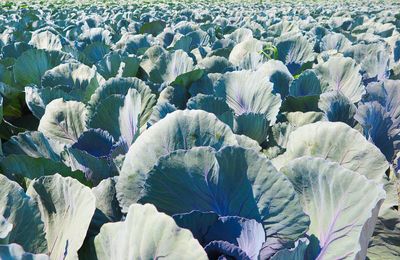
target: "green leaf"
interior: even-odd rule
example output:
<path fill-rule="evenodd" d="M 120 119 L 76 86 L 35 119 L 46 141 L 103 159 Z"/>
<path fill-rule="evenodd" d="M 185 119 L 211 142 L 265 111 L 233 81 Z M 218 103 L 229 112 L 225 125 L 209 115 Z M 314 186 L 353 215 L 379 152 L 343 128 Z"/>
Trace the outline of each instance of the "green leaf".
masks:
<path fill-rule="evenodd" d="M 161 156 L 166 155 L 176 150 L 183 149 L 189 149 L 193 147 L 204 146 L 209 146 L 218 149 L 226 145 L 238 145 L 237 141 L 231 129 L 225 124 L 218 120 L 216 116 L 201 110 L 187 110 L 183 111 L 179 110 L 169 114 L 164 118 L 144 132 L 137 138 L 134 144 L 130 147 L 120 173 L 120 178 L 117 187 L 118 198 L 125 213 L 131 203 L 136 203 L 140 191 L 139 187 L 134 186 L 138 179 L 143 179 Z"/>
<path fill-rule="evenodd" d="M 19 155 L 13 154 L 6 157 L 0 161 L 0 167 L 2 171 L 6 176 L 19 175 L 32 180 L 39 177 L 49 175 L 53 175 L 57 173 L 65 177 L 69 176 L 77 180 L 83 184 L 87 186 L 91 186 L 90 182 L 86 180 L 85 175 L 80 171 L 73 171 L 68 167 L 62 163 L 45 158 L 34 158 L 27 155 Z"/>
<path fill-rule="evenodd" d="M 192 71 L 184 73 L 178 76 L 171 84 L 172 85 L 177 85 L 187 88 L 195 81 L 199 80 L 203 75 L 204 74 L 204 70 L 202 69 L 197 69 Z"/>
<path fill-rule="evenodd" d="M 26 193 L 31 196 L 34 201 L 38 203 L 41 215 L 44 222 L 47 242 L 49 250 L 49 255 L 51 259 L 76 259 L 78 250 L 82 245 L 86 235 L 90 222 L 95 210 L 95 198 L 90 189 L 77 181 L 69 177 L 63 177 L 58 174 L 41 177 L 32 181 Z"/>
<path fill-rule="evenodd" d="M 295 240 L 305 233 L 308 227 L 309 219 L 303 212 L 296 194 L 291 184 L 286 177 L 275 169 L 270 161 L 255 151 L 241 148 L 236 146 L 231 147 L 227 146 L 216 152 L 213 148 L 199 147 L 188 150 L 179 150 L 161 158 L 148 174 L 141 194 L 140 203 L 152 203 L 161 211 L 171 215 L 184 213 L 196 210 L 203 212 L 214 212 L 221 216 L 238 216 L 250 219 L 254 219 L 263 224 L 267 237 L 277 237 L 283 240 Z"/>
<path fill-rule="evenodd" d="M 41 132 L 35 131 L 27 131 L 11 137 L 10 140 L 3 144 L 3 150 L 6 155 L 17 154 L 17 155 L 21 154 L 36 158 L 38 157 L 42 157 L 50 159 L 57 161 L 60 159 L 59 154 L 63 150 L 63 146 L 56 142 L 45 137 Z"/>
<path fill-rule="evenodd" d="M 96 110 L 98 105 L 105 99 L 113 95 L 120 95 L 125 97 L 130 89 L 134 89 L 138 91 L 141 97 L 140 126 L 142 130 L 146 128 L 146 124 L 149 119 L 152 112 L 152 109 L 155 105 L 157 101 L 156 97 L 151 91 L 150 87 L 146 85 L 143 81 L 137 78 L 109 78 L 101 87 L 97 88 L 93 95 L 92 95 L 90 99 L 89 104 L 93 107 L 92 110 Z M 107 105 L 102 105 L 105 110 Z M 113 105 L 109 103 L 107 106 Z M 113 109 L 117 107 L 115 105 Z M 107 123 L 107 121 L 102 123 Z M 101 112 L 104 113 L 105 111 Z"/>
<path fill-rule="evenodd" d="M 289 163 L 281 170 L 289 179 L 300 196 L 300 200 L 306 214 L 310 216 L 311 223 L 308 233 L 310 235 L 314 235 L 319 239 L 321 250 L 317 259 L 365 259 L 369 238 L 371 237 L 377 218 L 380 206 L 385 198 L 385 191 L 372 180 L 369 180 L 363 176 L 347 169 L 334 162 L 330 162 L 321 158 L 303 157 L 294 160 Z"/>
<path fill-rule="evenodd" d="M 146 205 L 134 204 L 129 208 L 126 220 L 123 222 L 105 224 L 101 229 L 100 234 L 96 236 L 95 241 L 96 254 L 99 260 L 120 259 L 118 260 L 139 259 L 157 259 L 161 258 L 180 259 L 195 259 L 204 260 L 208 259 L 206 254 L 199 242 L 195 239 L 189 230 L 179 228 L 171 217 L 157 211 L 153 205 L 147 204 Z"/>
<path fill-rule="evenodd" d="M 92 191 L 95 196 L 96 200 L 96 210 L 93 217 L 90 225 L 89 234 L 92 235 L 92 234 L 97 235 L 99 232 L 102 225 L 110 222 L 114 222 L 122 220 L 122 213 L 118 201 L 116 197 L 116 191 L 115 187 L 118 177 L 113 177 L 101 181 L 96 187 L 92 188 Z"/>
<path fill-rule="evenodd" d="M 15 79 L 19 86 L 24 87 L 29 84 L 33 84 L 40 85 L 42 76 L 44 75 L 46 71 L 60 64 L 65 60 L 69 58 L 69 54 L 57 51 L 48 51 L 42 50 L 32 49 L 24 52 L 16 61 L 13 68 L 14 75 Z"/>
<path fill-rule="evenodd" d="M 298 128 L 289 137 L 286 152 L 282 155 L 273 160 L 274 164 L 278 169 L 296 158 L 304 156 L 309 156 L 318 157 L 338 163 L 348 169 L 356 172 L 368 178 L 377 182 L 381 182 L 389 165 L 384 156 L 376 146 L 366 140 L 364 136 L 358 131 L 343 123 L 337 122 L 317 122 L 312 124 L 308 124 Z"/>
<path fill-rule="evenodd" d="M 139 33 L 143 34 L 148 33 L 153 35 L 154 36 L 155 36 L 164 30 L 166 23 L 165 22 L 160 20 L 155 20 L 157 21 L 148 22 L 143 24 L 140 29 L 139 32 Z"/>
<path fill-rule="evenodd" d="M 262 71 L 255 71 L 257 72 L 243 70 L 243 71 L 228 72 L 222 75 L 215 84 L 214 91 L 216 96 L 219 97 L 224 98 L 230 108 L 234 111 L 237 116 L 246 113 L 250 113 L 263 114 L 268 121 L 274 123 L 281 104 L 281 99 L 279 95 L 273 94 L 273 84 L 269 82 L 265 75 Z"/>
<path fill-rule="evenodd" d="M 9 229 L 5 224 L 0 225 L 0 233 L 7 234 L 5 238 L 0 238 L 1 244 L 6 243 L 17 243 L 23 246 L 27 251 L 38 253 L 43 253 L 47 252 L 48 248 L 46 241 L 44 226 L 39 209 L 33 200 L 25 194 L 24 190 L 15 182 L 0 174 L 0 215 L 10 224 L 12 224 L 12 230 L 4 230 L 4 228 Z"/>
<path fill-rule="evenodd" d="M 49 30 L 45 30 L 38 33 L 33 33 L 30 42 L 29 40 L 29 44 L 33 46 L 37 49 L 44 49 L 50 51 L 54 50 L 55 51 L 61 51 L 62 49 L 62 45 L 60 36 L 55 34 Z"/>
<path fill-rule="evenodd" d="M 41 119 L 38 127 L 38 131 L 40 131 L 47 137 L 61 142 L 67 144 L 72 144 L 76 142 L 81 134 L 87 129 L 86 122 L 87 122 L 88 110 L 84 104 L 80 102 L 74 101 L 65 101 L 62 99 L 56 99 L 49 103 L 46 108 L 45 113 Z"/>
<path fill-rule="evenodd" d="M 187 53 L 181 50 L 177 50 L 171 54 L 160 46 L 153 46 L 147 50 L 143 56 L 142 61 L 140 65 L 149 77 L 150 80 L 155 83 L 164 83 L 162 82 L 170 83 L 176 80 L 178 76 L 191 71 L 195 69 L 193 60 Z"/>
<path fill-rule="evenodd" d="M 360 67 L 352 58 L 346 57 L 330 57 L 329 60 L 321 64 L 319 64 L 315 67 L 315 71 L 320 80 L 322 92 L 333 91 L 339 91 L 349 99 L 353 104 L 359 101 L 365 92 L 364 86 L 361 84 L 361 80 Z"/>

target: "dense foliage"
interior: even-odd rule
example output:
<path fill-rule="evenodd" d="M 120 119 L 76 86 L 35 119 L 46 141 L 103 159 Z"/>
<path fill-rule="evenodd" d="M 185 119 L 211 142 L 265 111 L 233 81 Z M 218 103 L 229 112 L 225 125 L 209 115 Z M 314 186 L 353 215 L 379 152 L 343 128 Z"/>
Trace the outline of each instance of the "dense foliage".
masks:
<path fill-rule="evenodd" d="M 394 3 L 355 3 L 327 3 L 160 3 L 89 5 L 31 3 L 27 4 L 3 3 L 0 9 L 0 134 L 2 143 L 0 155 L 0 259 L 274 259 L 400 259 L 400 226 L 397 176 L 400 172 L 400 6 Z"/>

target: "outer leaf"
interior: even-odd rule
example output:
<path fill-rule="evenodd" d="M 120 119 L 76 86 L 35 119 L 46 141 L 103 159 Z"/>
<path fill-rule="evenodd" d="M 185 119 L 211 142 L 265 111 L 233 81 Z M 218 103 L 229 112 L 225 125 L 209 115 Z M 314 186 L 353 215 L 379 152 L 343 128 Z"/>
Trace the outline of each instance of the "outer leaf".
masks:
<path fill-rule="evenodd" d="M 326 35 L 321 39 L 320 46 L 321 52 L 323 51 L 332 50 L 336 50 L 340 52 L 344 51 L 344 50 L 352 45 L 351 41 L 346 38 L 343 34 L 339 33 L 332 33 Z"/>
<path fill-rule="evenodd" d="M 116 49 L 125 52 L 132 54 L 142 55 L 153 43 L 153 37 L 150 35 L 138 35 L 126 34 L 121 37 L 121 38 L 116 44 Z"/>
<path fill-rule="evenodd" d="M 303 96 L 299 97 L 287 96 L 285 100 L 283 102 L 281 107 L 281 111 L 288 112 L 312 112 L 319 111 L 318 105 L 319 97 L 318 95 L 314 96 Z"/>
<path fill-rule="evenodd" d="M 280 157 L 274 160 L 274 165 L 280 168 L 291 160 L 304 156 L 320 157 L 338 163 L 344 167 L 365 176 L 369 179 L 380 182 L 389 166 L 384 156 L 379 149 L 365 139 L 361 133 L 345 124 L 337 122 L 316 122 L 316 123 L 305 125 L 295 130 L 290 136 L 287 145 L 287 151 Z"/>
<path fill-rule="evenodd" d="M 365 259 L 369 238 L 371 237 L 377 218 L 380 206 L 385 198 L 385 191 L 374 182 L 333 162 L 330 162 L 320 158 L 304 157 L 292 161 L 285 167 L 281 170 L 286 174 L 293 184 L 296 190 L 300 195 L 301 202 L 305 211 L 310 217 L 311 223 L 308 233 L 314 235 L 319 239 L 321 250 L 317 259 Z"/>
<path fill-rule="evenodd" d="M 62 64 L 52 69 L 47 71 L 42 78 L 42 86 L 47 87 L 55 87 L 60 85 L 65 86 L 70 89 L 69 93 L 73 96 L 77 96 L 81 100 L 88 101 L 95 90 L 105 82 L 104 78 L 97 72 L 95 67 L 92 68 L 83 64 L 72 62 L 70 63 Z"/>
<path fill-rule="evenodd" d="M 187 104 L 187 109 L 200 109 L 214 114 L 223 122 L 232 127 L 233 125 L 233 112 L 226 103 L 224 99 L 220 98 L 210 95 L 199 94 L 194 97 L 190 99 Z"/>
<path fill-rule="evenodd" d="M 296 128 L 307 124 L 314 123 L 320 121 L 324 121 L 324 117 L 323 113 L 319 112 L 309 112 L 305 113 L 299 112 L 290 112 L 285 115 L 285 116 L 287 120 L 292 126 Z"/>
<path fill-rule="evenodd" d="M 374 231 L 373 237 L 371 239 L 369 245 L 367 259 L 373 260 L 388 259 L 396 259 L 400 257 L 400 240 L 399 236 L 400 228 L 400 214 L 398 210 L 394 209 L 385 209 L 380 215 Z"/>
<path fill-rule="evenodd" d="M 27 50 L 32 49 L 32 46 L 25 42 L 17 42 L 13 43 L 3 46 L 2 49 L 3 58 L 7 58 L 11 57 L 14 58 L 18 58 L 23 52 Z"/>
<path fill-rule="evenodd" d="M 235 135 L 235 137 L 237 141 L 239 146 L 243 148 L 250 149 L 257 151 L 261 151 L 262 149 L 258 142 L 244 135 Z"/>
<path fill-rule="evenodd" d="M 51 51 L 52 50 L 61 51 L 62 47 L 61 40 L 59 36 L 55 34 L 48 30 L 36 33 L 33 34 L 31 39 L 28 44 L 35 46 L 34 47 L 38 49 L 43 49 Z"/>
<path fill-rule="evenodd" d="M 50 102 L 46 108 L 45 113 L 41 119 L 38 128 L 46 137 L 62 142 L 66 144 L 71 144 L 76 142 L 81 134 L 87 129 L 86 124 L 88 113 L 88 111 L 84 104 L 76 101 L 65 101 L 62 99 L 57 99 Z"/>
<path fill-rule="evenodd" d="M 161 91 L 157 101 L 159 103 L 163 103 L 167 102 L 173 105 L 179 109 L 185 109 L 186 105 L 188 101 L 189 97 L 187 90 L 181 86 L 177 85 L 170 85 L 166 87 Z"/>
<path fill-rule="evenodd" d="M 17 243 L 23 246 L 27 250 L 32 252 L 41 253 L 47 252 L 48 249 L 46 241 L 44 227 L 38 207 L 30 197 L 26 195 L 23 189 L 15 182 L 11 181 L 5 176 L 0 174 L 0 216 L 1 216 L 10 224 L 12 224 L 11 231 L 7 225 L 0 225 L 0 233 L 5 232 L 7 236 L 2 238 L 6 240 L 6 243 Z M 4 230 L 5 227 L 8 230 Z"/>
<path fill-rule="evenodd" d="M 95 210 L 95 198 L 90 189 L 84 186 L 77 181 L 69 177 L 65 178 L 57 174 L 52 176 L 42 177 L 31 182 L 27 192 L 38 204 L 45 227 L 47 241 L 49 250 L 50 258 L 55 259 L 76 259 L 78 250 L 82 245 L 92 217 Z"/>
<path fill-rule="evenodd" d="M 35 131 L 27 131 L 14 136 L 10 138 L 10 140 L 3 144 L 3 150 L 6 155 L 17 154 L 24 154 L 34 158 L 41 157 L 47 158 L 56 161 L 60 160 L 59 153 L 63 150 L 62 145 L 45 137 L 41 132 Z"/>
<path fill-rule="evenodd" d="M 91 127 L 104 129 L 110 132 L 115 139 L 117 140 L 122 137 L 125 144 L 128 147 L 135 141 L 140 132 L 142 126 L 143 132 L 147 124 L 145 124 L 149 117 L 149 111 L 146 109 L 151 109 L 151 107 L 146 107 L 144 111 L 142 111 L 142 97 L 136 89 L 132 88 L 131 87 L 125 97 L 121 95 L 112 95 L 100 101 L 100 103 L 95 108 L 91 108 L 94 110 L 93 114 L 90 118 L 89 124 Z M 145 113 L 142 118 L 141 112 Z"/>
<path fill-rule="evenodd" d="M 110 52 L 110 50 L 109 46 L 101 42 L 94 42 L 86 46 L 82 52 L 80 52 L 80 59 L 83 63 L 87 64 L 92 65 L 98 62 L 103 59 L 104 56 Z"/>
<path fill-rule="evenodd" d="M 4 121 L 3 120 L 3 100 L 4 102 L 3 96 L 0 96 L 0 122 Z"/>
<path fill-rule="evenodd" d="M 174 81 L 180 75 L 190 71 L 194 70 L 194 63 L 192 59 L 188 56 L 186 52 L 180 50 L 170 53 L 161 47 L 157 46 L 153 46 L 146 51 L 143 57 L 142 61 L 140 65 L 144 70 L 147 74 L 152 82 L 157 83 L 161 83 L 165 82 L 170 83 Z"/>
<path fill-rule="evenodd" d="M 161 32 L 162 32 L 166 25 L 165 21 L 157 20 L 156 21 L 148 22 L 143 24 L 140 28 L 139 32 L 142 34 L 148 33 L 153 35 L 154 36 L 155 36 Z"/>
<path fill-rule="evenodd" d="M 206 254 L 197 240 L 194 239 L 190 231 L 178 227 L 172 218 L 162 213 L 159 213 L 154 206 L 148 204 L 144 205 L 134 204 L 129 209 L 127 217 L 124 222 L 105 224 L 101 229 L 100 233 L 95 239 L 95 243 L 96 253 L 99 260 L 149 259 L 167 258 L 168 259 L 207 259 Z"/>
<path fill-rule="evenodd" d="M 169 114 L 138 137 L 134 144 L 130 147 L 120 173 L 120 178 L 117 187 L 118 198 L 121 204 L 122 209 L 126 212 L 130 204 L 135 203 L 138 198 L 143 180 L 145 176 L 152 168 L 160 157 L 179 149 L 188 149 L 199 146 L 209 146 L 218 149 L 226 145 L 237 145 L 237 140 L 229 127 L 220 121 L 212 114 L 199 110 L 189 110 L 185 111 L 177 111 Z"/>
<path fill-rule="evenodd" d="M 269 121 L 273 123 L 276 119 L 280 107 L 281 101 L 280 97 L 272 93 L 273 89 L 273 85 L 268 80 L 264 74 L 259 72 L 243 71 L 238 71 L 236 72 L 229 72 L 222 75 L 215 85 L 215 94 L 219 97 L 224 98 L 231 109 L 238 115 L 251 112 L 255 113 L 264 114 Z"/>
<path fill-rule="evenodd" d="M 234 46 L 232 50 L 229 55 L 229 61 L 235 65 L 239 65 L 242 60 L 243 57 L 252 52 L 260 52 L 263 48 L 265 44 L 263 42 L 253 38 L 248 38 L 250 39 L 245 40 Z"/>
<path fill-rule="evenodd" d="M 91 107 L 91 113 L 89 118 L 88 125 L 91 128 L 97 129 L 101 129 L 105 130 L 111 134 L 116 141 L 120 138 L 121 134 L 119 123 L 118 121 L 120 108 L 124 105 L 124 96 L 122 95 L 113 94 L 103 99 L 94 107 Z"/>
<path fill-rule="evenodd" d="M 97 235 L 99 232 L 102 225 L 109 222 L 114 222 L 122 220 L 122 214 L 118 202 L 116 198 L 116 192 L 115 185 L 117 181 L 117 177 L 114 177 L 103 180 L 95 187 L 91 189 L 96 199 L 96 209 L 93 217 L 91 222 L 89 231 L 90 235 Z"/>
<path fill-rule="evenodd" d="M 398 208 L 399 203 L 397 178 L 394 178 L 385 183 L 386 198 L 380 210 L 377 223 L 372 237 L 369 243 L 367 258 L 372 260 L 385 259 L 397 259 L 400 255 L 400 238 L 398 235 L 400 231 L 400 214 Z"/>
<path fill-rule="evenodd" d="M 123 56 L 118 53 L 113 52 L 108 54 L 101 60 L 96 64 L 98 71 L 107 81 L 110 78 L 119 76 L 126 77 L 135 77 L 139 68 L 139 59 L 134 56 Z"/>
<path fill-rule="evenodd" d="M 306 38 L 300 34 L 299 35 L 287 36 L 282 36 L 277 40 L 276 47 L 278 51 L 278 59 L 282 61 L 287 66 L 289 71 L 294 75 L 299 73 L 302 65 L 308 62 L 312 62 L 314 59 L 314 55 L 313 51 L 312 46 Z"/>
<path fill-rule="evenodd" d="M 376 101 L 371 102 L 367 102 L 363 104 L 359 105 L 355 119 L 359 122 L 363 129 L 363 133 L 366 138 L 371 142 L 375 144 L 386 157 L 387 160 L 391 162 L 396 154 L 400 149 L 400 118 L 392 118 L 390 115 L 382 105 Z"/>
<path fill-rule="evenodd" d="M 65 87 L 61 86 L 56 87 L 52 88 L 39 88 L 35 86 L 25 86 L 25 101 L 29 109 L 36 118 L 40 119 L 44 115 L 46 106 L 53 100 L 60 98 L 62 98 L 65 100 L 78 100 L 79 98 L 74 97 L 70 94 L 65 91 Z"/>
<path fill-rule="evenodd" d="M 306 96 L 313 96 L 321 94 L 321 89 L 320 82 L 314 70 L 307 70 L 300 74 L 300 76 L 291 83 L 289 89 L 289 93 L 290 95 L 295 97 Z"/>
<path fill-rule="evenodd" d="M 89 104 L 94 107 L 98 105 L 100 101 L 107 98 L 112 95 L 116 94 L 126 96 L 130 88 L 138 91 L 140 95 L 141 99 L 141 113 L 140 127 L 145 126 L 151 114 L 153 106 L 156 104 L 156 98 L 154 94 L 152 94 L 150 87 L 146 85 L 143 81 L 137 78 L 110 78 L 100 87 L 99 87 L 91 97 Z"/>
<path fill-rule="evenodd" d="M 342 122 L 347 124 L 352 127 L 355 123 L 353 118 L 356 112 L 356 106 L 345 96 L 339 92 L 333 91 L 331 92 L 323 93 L 320 97 L 319 101 L 318 106 L 326 115 L 327 119 L 332 122 Z"/>
<path fill-rule="evenodd" d="M 176 77 L 176 79 L 170 84 L 173 85 L 178 85 L 187 88 L 194 82 L 200 79 L 203 75 L 204 74 L 204 70 L 202 69 L 196 69 L 182 74 Z"/>
<path fill-rule="evenodd" d="M 153 107 L 152 112 L 149 119 L 148 123 L 148 127 L 152 126 L 153 125 L 162 119 L 168 114 L 173 112 L 177 110 L 177 109 L 174 105 L 167 102 L 159 102 Z M 188 107 L 190 110 L 189 104 Z"/>
<path fill-rule="evenodd" d="M 212 211 L 222 216 L 238 216 L 256 220 L 263 224 L 267 236 L 275 236 L 284 239 L 295 239 L 307 229 L 308 219 L 298 205 L 297 197 L 288 180 L 273 167 L 269 160 L 253 151 L 237 147 L 225 147 L 216 153 L 210 148 L 193 148 L 187 151 L 177 151 L 160 159 L 158 163 L 148 175 L 140 201 L 144 203 L 153 203 L 158 209 L 171 215 L 183 213 L 195 210 L 206 212 Z"/>
<path fill-rule="evenodd" d="M 235 120 L 234 122 L 233 129 L 235 133 L 247 136 L 255 140 L 261 144 L 267 140 L 268 133 L 269 127 L 269 123 L 264 114 L 248 113 L 244 113 L 238 116 L 235 116 Z"/>
<path fill-rule="evenodd" d="M 336 57 L 332 57 L 324 63 L 320 64 L 315 68 L 318 76 L 321 82 L 321 87 L 323 92 L 334 90 L 342 92 L 352 103 L 358 102 L 361 98 L 365 91 L 363 86 L 361 83 L 361 76 L 359 73 L 360 67 L 356 64 L 354 60 L 350 58 Z"/>
<path fill-rule="evenodd" d="M 392 118 L 396 118 L 400 117 L 400 80 L 384 80 L 386 81 L 375 83 L 369 84 L 367 87 L 367 94 L 365 98 L 364 97 L 365 101 L 378 101 L 385 109 L 389 113 Z"/>
<path fill-rule="evenodd" d="M 46 71 L 42 78 L 42 87 L 54 87 L 60 85 L 67 86 L 72 89 L 79 89 L 83 90 L 87 88 L 92 82 L 96 78 L 98 84 L 104 83 L 103 77 L 97 73 L 95 68 L 92 68 L 86 65 L 75 62 L 69 62 L 71 63 L 61 64 L 50 70 Z"/>
<path fill-rule="evenodd" d="M 73 171 L 68 167 L 61 162 L 55 161 L 45 158 L 35 158 L 25 155 L 9 155 L 3 159 L 0 163 L 0 167 L 3 173 L 7 176 L 17 175 L 22 176 L 31 180 L 42 176 L 51 175 L 58 173 L 63 176 L 69 176 L 77 180 L 86 185 L 88 183 L 83 173 L 79 171 Z"/>
<path fill-rule="evenodd" d="M 309 112 L 305 113 L 299 112 L 290 112 L 285 115 L 288 122 L 277 123 L 271 127 L 271 133 L 268 139 L 269 146 L 273 146 L 277 145 L 280 147 L 286 148 L 289 137 L 291 133 L 299 127 L 308 124 L 313 123 L 324 120 L 324 114 L 320 112 Z"/>
<path fill-rule="evenodd" d="M 209 73 L 223 73 L 225 70 L 227 68 L 233 65 L 226 59 L 226 58 L 218 56 L 209 56 L 211 57 L 207 57 L 198 62 L 198 66 L 203 69 Z"/>
<path fill-rule="evenodd" d="M 60 64 L 64 60 L 68 59 L 69 55 L 65 53 L 56 51 L 49 51 L 32 49 L 24 52 L 16 61 L 13 68 L 14 75 L 16 82 L 20 85 L 24 87 L 25 85 L 32 84 L 40 85 L 42 77 L 46 71 Z"/>
<path fill-rule="evenodd" d="M 288 95 L 289 87 L 292 81 L 293 81 L 293 77 L 285 65 L 281 61 L 277 60 L 270 60 L 261 66 L 260 66 L 257 72 L 265 76 L 269 81 L 273 83 L 273 93 L 279 93 L 282 99 Z"/>

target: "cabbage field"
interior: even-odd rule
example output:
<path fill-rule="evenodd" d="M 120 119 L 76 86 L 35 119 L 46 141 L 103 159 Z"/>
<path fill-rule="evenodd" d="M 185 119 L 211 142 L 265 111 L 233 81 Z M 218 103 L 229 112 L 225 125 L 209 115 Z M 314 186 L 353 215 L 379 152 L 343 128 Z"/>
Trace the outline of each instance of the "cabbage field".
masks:
<path fill-rule="evenodd" d="M 82 259 L 87 260 L 208 259 L 215 260 L 332 260 L 345 259 L 400 260 L 399 176 L 400 172 L 400 1 L 302 1 L 183 1 L 36 1 L 0 1 L 0 260 Z"/>

